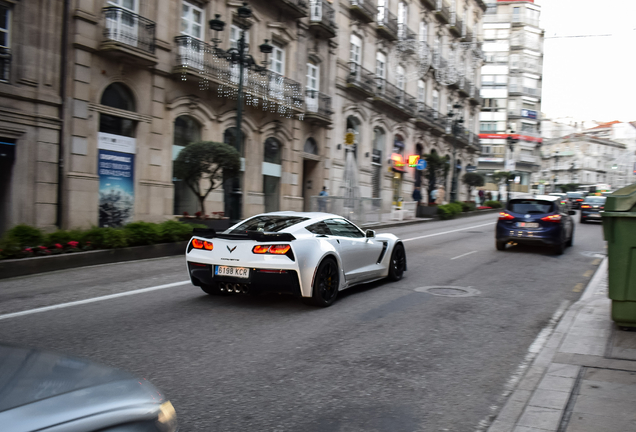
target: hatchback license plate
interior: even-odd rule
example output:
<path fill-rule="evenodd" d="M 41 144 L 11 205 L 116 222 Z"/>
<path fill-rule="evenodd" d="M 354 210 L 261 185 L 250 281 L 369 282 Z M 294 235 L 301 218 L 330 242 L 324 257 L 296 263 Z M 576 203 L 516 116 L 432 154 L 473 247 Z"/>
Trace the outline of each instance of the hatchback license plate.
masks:
<path fill-rule="evenodd" d="M 522 228 L 537 228 L 539 227 L 539 223 L 533 222 L 517 222 L 517 227 Z"/>
<path fill-rule="evenodd" d="M 215 266 L 215 275 L 222 276 L 227 276 L 241 278 L 249 278 L 249 268 L 234 267 L 222 266 Z"/>

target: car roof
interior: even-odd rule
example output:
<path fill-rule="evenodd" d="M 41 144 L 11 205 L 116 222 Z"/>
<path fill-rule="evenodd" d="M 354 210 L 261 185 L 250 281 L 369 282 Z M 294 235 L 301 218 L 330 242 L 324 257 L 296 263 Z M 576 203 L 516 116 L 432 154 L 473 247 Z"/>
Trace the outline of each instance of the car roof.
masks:
<path fill-rule="evenodd" d="M 342 216 L 335 214 L 320 212 L 307 212 L 285 211 L 279 211 L 277 212 L 271 212 L 258 214 L 239 222 L 235 225 L 229 228 L 228 231 L 230 231 L 242 223 L 253 218 L 263 216 L 283 216 L 307 218 L 307 220 L 300 222 L 280 230 L 279 233 L 292 233 L 297 232 L 309 225 L 328 219 L 336 218 L 343 219 L 347 219 Z"/>
<path fill-rule="evenodd" d="M 549 201 L 558 201 L 558 198 L 561 196 L 559 195 L 538 195 L 533 198 L 535 199 Z"/>

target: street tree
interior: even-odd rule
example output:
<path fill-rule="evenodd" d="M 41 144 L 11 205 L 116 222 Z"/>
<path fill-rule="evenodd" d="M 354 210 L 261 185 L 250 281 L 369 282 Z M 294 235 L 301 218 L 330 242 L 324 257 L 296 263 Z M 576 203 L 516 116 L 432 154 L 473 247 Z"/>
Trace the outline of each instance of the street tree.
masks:
<path fill-rule="evenodd" d="M 441 180 L 440 183 L 445 179 L 446 179 L 450 168 L 450 165 L 447 157 L 443 157 L 434 151 L 423 156 L 427 163 L 425 175 L 428 185 L 428 190 L 429 202 L 432 201 L 431 193 L 436 187 L 438 180 Z"/>
<path fill-rule="evenodd" d="M 174 163 L 174 174 L 176 178 L 183 180 L 194 193 L 199 201 L 202 214 L 205 215 L 205 200 L 211 191 L 222 185 L 225 180 L 233 178 L 240 169 L 240 154 L 235 148 L 227 144 L 215 142 L 203 141 L 187 145 L 179 154 Z"/>
<path fill-rule="evenodd" d="M 468 196 L 472 198 L 472 192 L 473 188 L 478 187 L 484 186 L 485 182 L 484 177 L 477 173 L 472 172 L 470 173 L 465 173 L 462 179 L 463 183 L 468 186 Z"/>

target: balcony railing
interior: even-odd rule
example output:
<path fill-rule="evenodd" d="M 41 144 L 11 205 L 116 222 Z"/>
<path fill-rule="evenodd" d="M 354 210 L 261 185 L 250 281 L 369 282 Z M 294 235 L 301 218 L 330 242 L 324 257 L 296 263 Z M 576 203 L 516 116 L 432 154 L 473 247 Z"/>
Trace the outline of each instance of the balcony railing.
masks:
<path fill-rule="evenodd" d="M 296 19 L 300 18 L 307 17 L 309 13 L 307 0 L 274 0 L 275 6 L 281 7 L 290 17 Z"/>
<path fill-rule="evenodd" d="M 541 94 L 541 88 L 531 88 L 523 86 L 516 84 L 510 84 L 509 87 L 509 92 L 512 93 L 519 93 L 531 96 L 540 96 Z"/>
<path fill-rule="evenodd" d="M 376 19 L 378 13 L 378 9 L 375 3 L 371 0 L 350 0 L 350 9 L 358 14 L 362 18 L 367 22 L 370 22 Z"/>
<path fill-rule="evenodd" d="M 451 21 L 450 20 L 451 16 L 450 7 L 445 0 L 437 0 L 436 9 L 435 13 L 438 19 L 444 23 L 447 24 Z"/>
<path fill-rule="evenodd" d="M 419 101 L 416 104 L 416 119 L 424 120 L 435 125 L 440 129 L 445 130 L 447 121 L 447 116 L 443 115 L 436 110 L 430 107 L 423 102 Z"/>
<path fill-rule="evenodd" d="M 310 0 L 310 24 L 319 24 L 326 30 L 327 36 L 335 37 L 337 28 L 335 20 L 335 9 L 325 0 Z"/>
<path fill-rule="evenodd" d="M 535 18 L 525 17 L 521 15 L 515 16 L 509 14 L 505 15 L 499 14 L 483 14 L 483 23 L 503 23 L 526 24 L 531 25 L 537 27 L 539 26 L 539 19 Z"/>
<path fill-rule="evenodd" d="M 389 11 L 388 7 L 384 6 L 379 6 L 378 9 L 377 22 L 377 26 L 378 30 L 386 37 L 391 40 L 397 39 L 398 35 L 398 26 L 397 17 L 393 13 Z"/>
<path fill-rule="evenodd" d="M 513 24 L 522 25 L 530 25 L 535 27 L 539 27 L 539 18 L 527 17 L 526 17 L 522 15 L 513 15 L 511 21 Z"/>
<path fill-rule="evenodd" d="M 448 61 L 441 55 L 441 51 L 437 50 L 433 50 L 432 62 L 432 66 L 436 69 L 443 69 L 448 65 Z"/>
<path fill-rule="evenodd" d="M 353 62 L 349 62 L 349 69 L 350 71 L 347 77 L 347 82 L 350 87 L 354 87 L 364 91 L 370 95 L 375 94 L 375 74 L 358 64 Z"/>
<path fill-rule="evenodd" d="M 4 47 L 0 47 L 0 81 L 9 81 L 10 74 L 11 58 L 11 53 L 9 48 Z"/>
<path fill-rule="evenodd" d="M 414 115 L 417 107 L 415 98 L 393 84 L 389 83 L 386 79 L 380 77 L 376 77 L 376 96 L 381 98 L 409 114 Z"/>
<path fill-rule="evenodd" d="M 128 46 L 137 48 L 151 54 L 154 54 L 155 48 L 155 23 L 147 19 L 120 7 L 110 6 L 103 9 L 105 20 L 104 36 L 107 40 L 119 42 Z"/>
<path fill-rule="evenodd" d="M 326 118 L 330 118 L 333 113 L 331 103 L 333 98 L 323 93 L 319 92 L 315 90 L 306 90 L 305 94 L 306 94 L 305 102 L 306 106 L 306 114 L 317 114 L 321 116 Z"/>
<path fill-rule="evenodd" d="M 521 162 L 536 163 L 538 162 L 538 158 L 536 156 L 530 155 L 520 155 L 519 157 L 519 161 Z"/>
<path fill-rule="evenodd" d="M 223 86 L 238 88 L 240 77 L 240 69 L 238 64 L 232 61 L 231 56 L 222 50 L 187 36 L 180 36 L 175 39 L 177 43 L 176 68 L 179 72 L 190 71 Z M 243 89 L 247 96 L 246 100 L 255 105 L 279 104 L 286 105 L 292 109 L 302 111 L 304 107 L 303 86 L 295 81 L 269 70 L 256 69 L 245 67 L 243 77 Z"/>
<path fill-rule="evenodd" d="M 400 23 L 398 26 L 398 39 L 402 46 L 403 52 L 409 54 L 413 54 L 418 50 L 417 34 L 406 26 L 406 24 Z"/>

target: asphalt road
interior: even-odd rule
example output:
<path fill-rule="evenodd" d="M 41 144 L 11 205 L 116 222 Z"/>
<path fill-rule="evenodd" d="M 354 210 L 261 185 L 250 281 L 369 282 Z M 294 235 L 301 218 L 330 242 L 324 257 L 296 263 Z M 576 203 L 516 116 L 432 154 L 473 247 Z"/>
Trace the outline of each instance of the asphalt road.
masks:
<path fill-rule="evenodd" d="M 557 309 L 577 300 L 600 260 L 593 255 L 605 253 L 601 225 L 576 223 L 575 244 L 560 257 L 538 247 L 513 246 L 503 252 L 496 251 L 493 236 L 496 214 L 387 229 L 405 239 L 409 268 L 401 282 L 380 281 L 343 292 L 332 308 L 314 309 L 291 297 L 272 295 L 257 297 L 211 297 L 189 284 L 10 318 L 6 314 L 187 280 L 183 256 L 83 268 L 0 281 L 0 340 L 78 355 L 133 372 L 150 380 L 165 392 L 176 407 L 182 431 L 293 431 L 312 432 L 377 431 L 471 431 L 498 406 L 507 383 L 523 361 L 530 346 Z M 471 296 L 441 296 L 415 290 L 434 286 L 470 287 Z M 456 294 L 462 291 L 433 289 L 438 294 Z"/>

